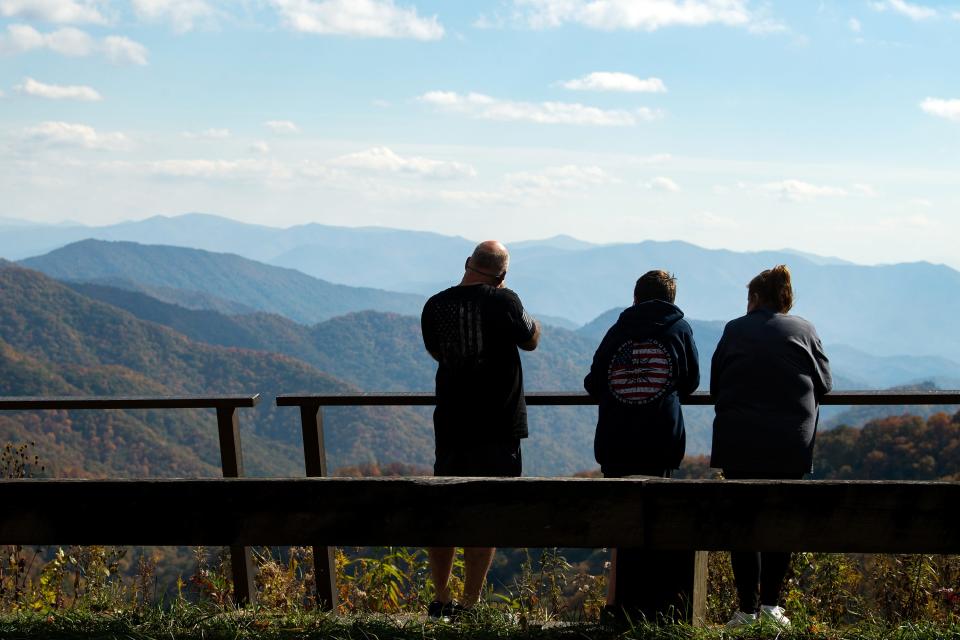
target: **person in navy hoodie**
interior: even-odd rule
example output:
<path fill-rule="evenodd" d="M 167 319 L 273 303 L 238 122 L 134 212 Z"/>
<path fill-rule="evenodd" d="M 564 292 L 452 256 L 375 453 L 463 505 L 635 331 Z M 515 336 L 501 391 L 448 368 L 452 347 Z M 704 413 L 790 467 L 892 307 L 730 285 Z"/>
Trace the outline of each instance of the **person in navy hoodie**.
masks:
<path fill-rule="evenodd" d="M 634 291 L 634 304 L 622 312 L 617 321 L 607 332 L 595 354 L 590 371 L 584 381 L 585 390 L 599 402 L 599 411 L 593 451 L 605 478 L 614 478 L 638 475 L 669 478 L 683 459 L 686 441 L 681 400 L 697 389 L 700 377 L 698 354 L 691 327 L 683 318 L 684 314 L 674 303 L 676 295 L 676 278 L 663 270 L 652 270 L 637 279 Z M 607 602 L 609 610 L 617 615 L 625 606 L 650 618 L 665 608 L 656 606 L 657 593 L 664 594 L 664 575 L 648 575 L 665 570 L 682 577 L 688 559 L 660 553 L 657 559 L 637 549 L 620 549 L 613 552 Z M 638 601 L 652 606 L 631 607 Z M 648 576 L 635 575 L 642 570 Z M 678 571 L 668 568 L 672 563 Z"/>

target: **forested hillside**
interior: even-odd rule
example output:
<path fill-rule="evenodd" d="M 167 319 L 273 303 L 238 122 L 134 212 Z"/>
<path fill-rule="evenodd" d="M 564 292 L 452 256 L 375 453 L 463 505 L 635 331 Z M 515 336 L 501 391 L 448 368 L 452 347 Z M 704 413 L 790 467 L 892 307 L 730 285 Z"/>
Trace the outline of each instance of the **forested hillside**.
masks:
<path fill-rule="evenodd" d="M 79 395 L 263 393 L 265 397 L 259 409 L 242 411 L 244 456 L 251 474 L 292 475 L 302 474 L 299 416 L 295 410 L 275 408 L 272 395 L 278 392 L 344 392 L 357 388 L 338 380 L 297 359 L 273 353 L 207 345 L 103 303 L 85 297 L 39 273 L 4 263 L 0 268 L 0 395 Z M 40 453 L 54 475 L 215 475 L 220 465 L 213 412 L 166 411 L 162 412 L 75 412 L 0 416 L 0 441 L 35 440 Z M 332 466 L 379 460 L 428 464 L 433 447 L 429 424 L 421 415 L 403 408 L 331 410 L 327 424 L 327 445 Z"/>
<path fill-rule="evenodd" d="M 911 415 L 892 416 L 870 421 L 861 428 L 842 426 L 818 435 L 815 456 L 815 474 L 821 478 L 880 480 L 960 480 L 960 412 L 952 414 L 939 412 L 926 417 Z"/>
<path fill-rule="evenodd" d="M 122 308 L 142 319 L 166 325 L 194 340 L 224 346 L 250 348 L 276 352 L 298 358 L 318 369 L 367 391 L 432 391 L 436 365 L 423 348 L 418 317 L 368 311 L 346 314 L 309 327 L 280 316 L 263 313 L 233 316 L 207 311 L 190 310 L 158 301 L 143 294 L 100 285 L 70 283 L 75 291 Z M 525 452 L 525 468 L 530 475 L 550 475 L 567 474 L 593 466 L 592 440 L 597 410 L 592 407 L 534 408 L 530 409 L 531 437 Z M 579 390 L 596 345 L 592 339 L 569 331 L 547 326 L 538 351 L 523 354 L 525 383 L 527 390 Z M 414 462 L 432 458 L 432 443 L 420 455 L 405 461 Z M 430 410 L 419 410 L 420 420 L 430 423 Z"/>

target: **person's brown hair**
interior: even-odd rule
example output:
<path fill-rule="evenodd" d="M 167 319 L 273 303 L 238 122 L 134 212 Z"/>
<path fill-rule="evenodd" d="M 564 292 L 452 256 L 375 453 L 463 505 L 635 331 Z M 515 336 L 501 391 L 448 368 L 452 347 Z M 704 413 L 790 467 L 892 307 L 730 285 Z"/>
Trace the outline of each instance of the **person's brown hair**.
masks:
<path fill-rule="evenodd" d="M 634 302 L 638 303 L 656 299 L 665 301 L 671 303 L 675 302 L 676 292 L 676 279 L 674 275 L 662 270 L 651 270 L 640 277 L 636 282 L 634 290 Z"/>
<path fill-rule="evenodd" d="M 760 305 L 769 307 L 780 313 L 787 313 L 793 307 L 794 301 L 790 269 L 782 264 L 763 271 L 752 279 L 748 286 L 748 295 L 751 299 L 755 298 Z"/>

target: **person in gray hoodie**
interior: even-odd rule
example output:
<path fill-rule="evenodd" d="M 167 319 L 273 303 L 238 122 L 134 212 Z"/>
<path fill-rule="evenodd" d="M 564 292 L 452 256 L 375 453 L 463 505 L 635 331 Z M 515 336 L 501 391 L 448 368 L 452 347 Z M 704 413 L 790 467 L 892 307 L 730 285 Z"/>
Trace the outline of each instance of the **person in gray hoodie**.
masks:
<path fill-rule="evenodd" d="M 726 479 L 800 479 L 811 470 L 820 399 L 833 388 L 830 367 L 819 337 L 812 324 L 803 318 L 787 314 L 794 304 L 790 270 L 783 264 L 759 273 L 749 284 L 747 314 L 727 323 L 711 363 L 711 391 L 715 404 L 711 466 L 722 469 Z M 790 552 L 733 552 L 731 556 L 740 609 L 729 622 L 729 627 L 748 624 L 762 617 L 786 628 L 790 624 L 778 602 L 790 559 Z"/>
<path fill-rule="evenodd" d="M 634 304 L 622 312 L 599 345 L 583 386 L 598 401 L 599 409 L 594 446 L 595 456 L 605 477 L 614 478 L 635 475 L 669 477 L 683 459 L 686 439 L 680 400 L 695 391 L 699 383 L 699 359 L 691 328 L 683 318 L 683 312 L 675 305 L 676 279 L 666 271 L 648 271 L 637 280 L 634 290 Z M 633 619 L 640 615 L 652 620 L 672 607 L 680 611 L 683 604 L 677 597 L 689 581 L 684 568 L 693 568 L 692 555 L 683 552 L 650 554 L 638 549 L 618 549 L 613 552 L 607 602 L 608 610 L 619 617 L 625 608 Z"/>

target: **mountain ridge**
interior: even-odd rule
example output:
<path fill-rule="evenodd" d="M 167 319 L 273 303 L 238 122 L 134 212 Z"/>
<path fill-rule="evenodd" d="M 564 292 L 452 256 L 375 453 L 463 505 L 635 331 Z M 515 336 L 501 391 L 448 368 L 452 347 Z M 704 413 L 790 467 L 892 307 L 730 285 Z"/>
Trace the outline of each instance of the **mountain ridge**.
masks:
<path fill-rule="evenodd" d="M 327 282 L 291 269 L 264 264 L 236 255 L 164 245 L 145 245 L 123 241 L 105 241 L 89 239 L 71 244 L 45 255 L 23 260 L 21 264 L 60 279 L 74 281 L 111 281 L 115 283 L 174 289 L 217 297 L 260 310 L 277 312 L 302 322 L 314 322 L 349 311 L 370 308 L 418 314 L 424 300 L 419 296 L 377 289 L 352 287 Z"/>

